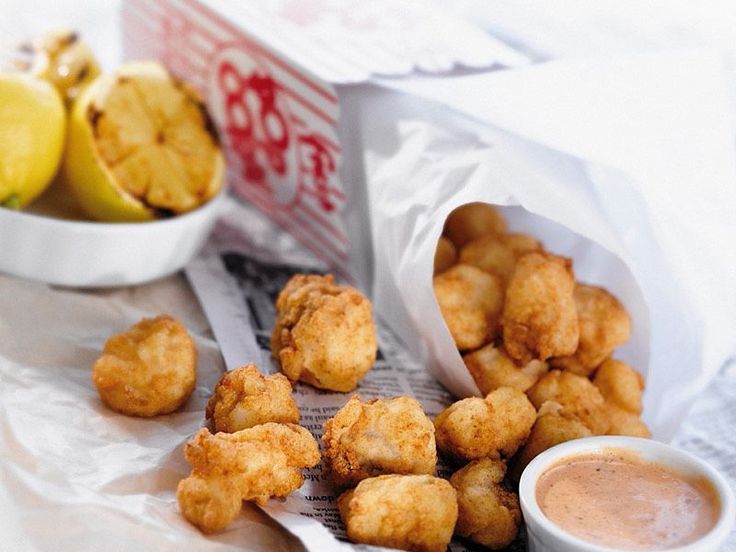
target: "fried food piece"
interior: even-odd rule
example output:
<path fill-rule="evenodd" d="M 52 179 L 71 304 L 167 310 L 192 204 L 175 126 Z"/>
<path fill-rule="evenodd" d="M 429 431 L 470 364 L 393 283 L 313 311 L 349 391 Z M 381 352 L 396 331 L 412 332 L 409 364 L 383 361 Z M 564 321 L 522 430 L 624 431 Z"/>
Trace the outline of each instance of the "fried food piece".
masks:
<path fill-rule="evenodd" d="M 436 274 L 444 271 L 452 266 L 457 261 L 457 251 L 455 246 L 448 238 L 441 236 L 438 241 L 434 259 L 434 273 Z"/>
<path fill-rule="evenodd" d="M 516 537 L 521 520 L 521 513 L 518 495 L 503 488 L 502 482 L 506 472 L 506 466 L 502 461 L 486 458 L 471 462 L 452 475 L 449 480 L 458 494 L 458 518 L 455 533 L 491 549 L 502 549 L 510 545 Z"/>
<path fill-rule="evenodd" d="M 370 301 L 354 288 L 335 284 L 333 275 L 295 275 L 289 281 L 279 295 L 276 303 L 277 317 L 271 340 L 272 353 L 279 362 L 283 373 L 292 381 L 300 380 L 319 388 L 343 392 L 353 390 L 375 362 L 377 351 L 376 329 L 372 317 L 372 309 Z"/>
<path fill-rule="evenodd" d="M 141 320 L 126 331 L 112 336 L 106 341 L 102 355 L 95 362 L 92 369 L 92 379 L 104 403 L 115 411 L 132 416 L 150 417 L 175 411 L 189 398 L 195 386 L 197 353 L 195 345 L 184 326 L 169 315 L 161 315 L 154 318 Z"/>
<path fill-rule="evenodd" d="M 485 271 L 499 276 L 504 282 L 508 281 L 513 273 L 518 257 L 525 253 L 533 251 L 541 251 L 541 245 L 536 239 L 524 234 L 486 234 L 466 244 L 460 251 L 459 262 L 475 266 Z"/>
<path fill-rule="evenodd" d="M 622 361 L 609 359 L 600 366 L 594 375 L 593 382 L 607 402 L 636 415 L 640 415 L 642 411 L 642 395 L 644 387 L 643 377 L 630 366 Z"/>
<path fill-rule="evenodd" d="M 608 359 L 596 370 L 593 383 L 600 391 L 606 402 L 607 416 L 610 424 L 608 435 L 626 435 L 644 437 L 650 437 L 651 433 L 640 417 L 642 410 L 642 394 L 644 387 L 644 381 L 641 375 L 626 363 L 612 359 Z"/>
<path fill-rule="evenodd" d="M 435 420 L 435 436 L 439 450 L 448 456 L 459 461 L 467 461 L 487 457 L 511 457 L 525 441 L 535 421 L 536 411 L 531 403 L 522 391 L 508 387 L 501 387 L 489 393 L 485 399 L 474 397 L 464 399 L 454 403 L 440 413 Z"/>
<path fill-rule="evenodd" d="M 444 228 L 444 234 L 459 248 L 474 239 L 486 234 L 493 233 L 499 234 L 506 232 L 506 223 L 500 211 L 489 204 L 478 202 L 473 202 L 461 206 L 452 211 L 447 218 Z"/>
<path fill-rule="evenodd" d="M 641 419 L 639 415 L 632 413 L 613 404 L 607 404 L 607 413 L 609 424 L 608 435 L 622 435 L 649 438 L 651 433 L 646 425 Z"/>
<path fill-rule="evenodd" d="M 555 367 L 567 369 L 581 375 L 588 376 L 606 359 L 610 357 L 616 347 L 628 341 L 631 334 L 631 320 L 623 305 L 611 294 L 602 288 L 580 284 L 576 284 L 574 292 L 574 296 L 580 327 L 580 335 L 578 347 L 573 355 L 560 357 L 551 359 L 551 364 Z"/>
<path fill-rule="evenodd" d="M 457 495 L 453 487 L 445 480 L 428 475 L 383 475 L 361 481 L 355 489 L 347 491 L 338 497 L 338 505 L 341 517 L 346 527 L 348 539 L 355 542 L 419 552 L 445 552 L 451 539 L 458 515 Z"/>
<path fill-rule="evenodd" d="M 509 356 L 519 363 L 525 364 L 534 358 L 545 360 L 550 357 L 572 354 L 577 349 L 579 334 L 578 319 L 573 295 L 574 279 L 571 259 L 538 252 L 523 254 L 519 259 L 508 286 L 501 320 L 504 345 Z"/>
<path fill-rule="evenodd" d="M 563 406 L 550 400 L 543 404 L 539 411 L 526 443 L 514 460 L 511 471 L 512 479 L 518 481 L 524 469 L 537 455 L 558 444 L 580 438 L 594 435 L 580 420 L 565 413 Z"/>
<path fill-rule="evenodd" d="M 375 399 L 362 402 L 358 395 L 354 395 L 324 426 L 325 432 L 322 438 L 325 445 L 324 454 L 325 463 L 333 482 L 338 486 L 351 486 L 366 478 L 384 474 L 434 474 L 437 458 L 434 427 L 417 400 L 403 396 L 386 399 Z"/>
<path fill-rule="evenodd" d="M 538 381 L 536 385 L 529 390 L 527 396 L 538 410 L 547 400 L 560 404 L 564 413 L 579 420 L 596 435 L 604 435 L 608 429 L 608 420 L 606 414 L 605 401 L 598 388 L 586 378 L 566 371 L 552 370 Z"/>
<path fill-rule="evenodd" d="M 225 373 L 217 384 L 207 406 L 205 418 L 213 420 L 215 431 L 230 433 L 268 422 L 291 423 L 299 423 L 300 413 L 293 397 L 291 384 L 283 374 L 275 374 L 263 377 L 255 365 L 250 364 Z"/>
<path fill-rule="evenodd" d="M 498 278 L 470 265 L 458 264 L 440 274 L 435 276 L 433 282 L 434 292 L 443 317 L 458 349 L 464 350 L 477 348 L 492 339 L 496 331 L 498 318 L 503 304 L 503 291 Z"/>
<path fill-rule="evenodd" d="M 185 458 L 192 467 L 191 475 L 180 482 L 177 489 L 177 500 L 185 518 L 206 534 L 223 530 L 239 515 L 243 500 L 254 501 L 262 506 L 271 497 L 284 497 L 299 489 L 304 481 L 302 470 L 316 465 L 320 459 L 317 442 L 307 430 L 297 425 L 270 422 L 232 433 L 217 433 L 213 435 L 205 428 L 201 429 L 185 447 L 184 452 Z"/>
<path fill-rule="evenodd" d="M 464 363 L 484 396 L 500 387 L 512 387 L 525 392 L 534 385 L 543 374 L 547 372 L 548 366 L 544 361 L 532 360 L 523 367 L 517 367 L 508 356 L 503 348 L 489 344 L 463 356 Z"/>

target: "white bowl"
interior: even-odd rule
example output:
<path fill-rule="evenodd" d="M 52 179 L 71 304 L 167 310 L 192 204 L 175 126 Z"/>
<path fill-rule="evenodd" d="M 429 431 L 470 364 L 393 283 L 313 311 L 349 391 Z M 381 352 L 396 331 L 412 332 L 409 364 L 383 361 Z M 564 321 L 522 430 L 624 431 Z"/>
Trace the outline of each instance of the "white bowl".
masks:
<path fill-rule="evenodd" d="M 696 541 L 681 547 L 667 549 L 667 552 L 696 552 L 717 551 L 727 538 L 736 518 L 736 506 L 733 492 L 724 477 L 704 461 L 686 452 L 653 440 L 632 437 L 612 436 L 599 436 L 580 439 L 563 443 L 549 449 L 538 456 L 527 466 L 521 477 L 519 491 L 521 507 L 527 529 L 528 549 L 532 552 L 617 552 L 612 548 L 601 546 L 578 538 L 565 531 L 553 522 L 543 513 L 536 500 L 536 488 L 538 479 L 550 466 L 567 457 L 599 452 L 611 448 L 631 450 L 644 460 L 652 461 L 682 473 L 706 477 L 713 485 L 721 502 L 721 511 L 719 519 L 711 531 Z"/>
<path fill-rule="evenodd" d="M 225 192 L 221 191 L 217 196 L 204 205 L 186 214 L 162 220 L 139 223 L 107 223 L 67 219 L 59 216 L 74 216 L 73 209 L 62 203 L 52 207 L 42 198 L 27 211 L 16 211 L 0 208 L 0 271 L 24 278 L 70 287 L 106 287 L 139 284 L 176 272 L 185 266 L 202 246 L 218 216 Z"/>

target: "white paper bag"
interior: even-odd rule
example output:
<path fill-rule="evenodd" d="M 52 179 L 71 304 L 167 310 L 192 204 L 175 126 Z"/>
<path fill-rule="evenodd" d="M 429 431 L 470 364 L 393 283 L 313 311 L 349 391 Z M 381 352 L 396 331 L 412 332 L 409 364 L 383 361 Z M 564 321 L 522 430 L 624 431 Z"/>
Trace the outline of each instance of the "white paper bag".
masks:
<path fill-rule="evenodd" d="M 643 416 L 657 439 L 669 440 L 694 400 L 736 346 L 736 179 L 730 111 L 719 64 L 705 54 L 640 56 L 623 60 L 558 62 L 510 72 L 449 79 L 421 79 L 383 84 L 452 108 L 439 123 L 419 122 L 415 115 L 400 124 L 376 116 L 383 101 L 389 114 L 396 101 L 389 95 L 377 99 L 365 128 L 373 239 L 376 258 L 375 298 L 377 311 L 386 313 L 407 344 L 417 343 L 419 335 L 427 346 L 429 368 L 458 397 L 478 393 L 439 314 L 431 288 L 432 257 L 445 217 L 454 207 L 473 200 L 518 207 L 506 210 L 512 228 L 536 235 L 551 252 L 572 257 L 577 279 L 608 288 L 624 302 L 633 319 L 633 339 L 615 355 L 633 364 L 647 379 Z"/>

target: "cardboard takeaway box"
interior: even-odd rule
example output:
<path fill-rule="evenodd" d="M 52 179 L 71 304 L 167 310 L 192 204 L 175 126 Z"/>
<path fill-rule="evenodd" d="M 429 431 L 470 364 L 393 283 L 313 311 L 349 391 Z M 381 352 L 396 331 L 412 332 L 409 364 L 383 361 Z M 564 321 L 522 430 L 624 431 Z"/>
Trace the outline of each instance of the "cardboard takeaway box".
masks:
<path fill-rule="evenodd" d="M 200 89 L 209 105 L 226 145 L 232 190 L 268 214 L 337 272 L 368 290 L 371 286 L 372 259 L 367 203 L 358 111 L 367 107 L 366 99 L 380 88 L 372 83 L 376 76 L 398 78 L 412 74 L 446 74 L 451 72 L 515 66 L 526 63 L 528 59 L 428 0 L 412 0 L 408 2 L 344 0 L 281 0 L 262 2 L 199 0 L 124 0 L 122 10 L 123 47 L 126 59 L 154 58 L 160 60 L 174 73 Z"/>

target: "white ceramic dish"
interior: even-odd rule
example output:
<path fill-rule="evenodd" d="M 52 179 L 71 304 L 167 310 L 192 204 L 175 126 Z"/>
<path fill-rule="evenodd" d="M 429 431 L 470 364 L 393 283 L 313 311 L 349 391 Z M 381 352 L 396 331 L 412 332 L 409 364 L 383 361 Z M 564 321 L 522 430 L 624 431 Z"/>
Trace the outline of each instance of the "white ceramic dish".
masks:
<path fill-rule="evenodd" d="M 733 492 L 724 478 L 713 467 L 693 455 L 656 441 L 634 437 L 602 436 L 574 440 L 552 447 L 535 458 L 526 468 L 521 477 L 519 491 L 521 507 L 527 530 L 529 552 L 618 552 L 612 548 L 596 545 L 573 536 L 559 527 L 545 516 L 536 501 L 536 487 L 538 478 L 553 464 L 566 457 L 598 452 L 603 449 L 614 448 L 626 449 L 638 454 L 644 460 L 653 461 L 683 473 L 702 476 L 711 481 L 720 499 L 721 513 L 718 521 L 711 531 L 701 538 L 685 546 L 667 549 L 667 552 L 717 552 L 728 537 L 736 518 L 736 506 Z"/>
<path fill-rule="evenodd" d="M 163 220 L 143 223 L 106 223 L 58 218 L 62 216 L 74 216 L 73 210 L 61 203 L 52 207 L 42 199 L 27 211 L 18 212 L 0 208 L 0 271 L 24 278 L 70 287 L 107 287 L 140 284 L 176 272 L 185 266 L 202 246 L 216 220 L 224 199 L 224 191 L 203 206 L 187 214 Z"/>

